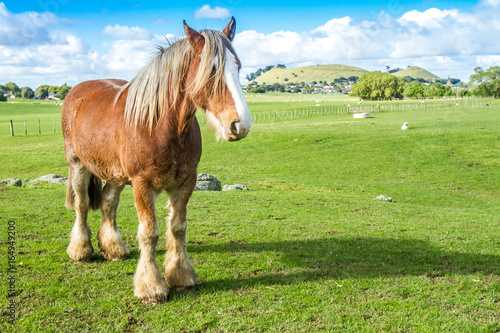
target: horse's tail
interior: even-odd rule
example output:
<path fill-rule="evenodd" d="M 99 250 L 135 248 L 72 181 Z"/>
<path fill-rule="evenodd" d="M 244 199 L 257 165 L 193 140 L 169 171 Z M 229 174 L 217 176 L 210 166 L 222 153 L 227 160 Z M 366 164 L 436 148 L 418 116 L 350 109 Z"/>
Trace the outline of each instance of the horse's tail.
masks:
<path fill-rule="evenodd" d="M 102 200 L 102 183 L 101 179 L 93 175 L 92 174 L 91 179 L 89 185 L 88 192 L 90 199 L 90 206 L 92 210 L 97 210 L 101 208 Z"/>
<path fill-rule="evenodd" d="M 65 204 L 66 208 L 70 209 L 74 207 L 74 203 L 75 199 L 74 191 L 72 185 L 72 170 L 70 166 L 68 174 L 67 190 L 66 193 L 66 200 Z"/>
<path fill-rule="evenodd" d="M 90 208 L 95 211 L 101 207 L 102 199 L 102 180 L 92 174 L 89 184 L 88 189 L 88 193 L 90 200 Z M 72 172 L 70 167 L 69 172 L 68 179 L 66 197 L 66 202 L 65 204 L 68 209 L 74 207 L 75 197 L 74 190 L 72 184 Z"/>

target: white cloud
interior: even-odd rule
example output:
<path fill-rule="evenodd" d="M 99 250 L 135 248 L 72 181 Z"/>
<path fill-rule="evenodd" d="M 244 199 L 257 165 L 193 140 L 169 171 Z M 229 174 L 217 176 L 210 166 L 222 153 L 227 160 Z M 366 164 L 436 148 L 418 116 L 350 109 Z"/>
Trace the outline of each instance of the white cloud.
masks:
<path fill-rule="evenodd" d="M 138 40 L 148 40 L 152 38 L 152 34 L 146 29 L 135 26 L 135 27 L 122 26 L 118 24 L 113 25 L 107 25 L 101 32 L 102 34 L 121 39 Z"/>
<path fill-rule="evenodd" d="M 0 2 L 0 45 L 15 46 L 23 46 L 31 44 L 40 44 L 50 40 L 49 34 L 46 27 L 59 21 L 57 17 L 50 13 L 45 13 L 27 12 L 19 14 L 14 14 L 7 9 L 4 3 Z"/>
<path fill-rule="evenodd" d="M 230 17 L 231 15 L 229 10 L 220 6 L 217 6 L 214 8 L 207 4 L 196 10 L 194 14 L 195 18 L 199 19 L 201 18 L 222 19 L 226 19 Z"/>
<path fill-rule="evenodd" d="M 416 10 L 410 11 L 405 13 L 401 18 L 397 20 L 403 27 L 411 23 L 415 23 L 419 26 L 427 29 L 438 28 L 442 27 L 440 23 L 444 21 L 446 17 L 455 18 L 458 16 L 458 10 L 440 10 L 436 8 L 432 8 L 422 12 Z"/>
<path fill-rule="evenodd" d="M 174 36 L 169 34 L 170 35 L 160 36 L 156 35 L 147 40 L 135 39 L 137 40 L 129 40 L 123 39 L 115 41 L 108 45 L 109 49 L 108 53 L 101 57 L 104 67 L 108 72 L 118 74 L 122 77 L 129 79 L 151 60 L 154 55 L 156 46 L 166 42 L 165 40 L 174 38 Z"/>
<path fill-rule="evenodd" d="M 264 33 L 254 30 L 242 31 L 236 35 L 234 44 L 243 64 L 242 75 L 271 64 L 285 64 L 289 67 L 320 64 L 341 64 L 357 66 L 370 70 L 382 70 L 387 66 L 404 68 L 409 65 L 422 67 L 444 78 L 451 76 L 467 80 L 475 67 L 480 66 L 486 68 L 500 64 L 500 18 L 497 14 L 500 0 L 484 0 L 467 11 L 433 8 L 423 11 L 409 11 L 395 17 L 382 12 L 378 17 L 360 22 L 348 17 L 334 18 L 308 31 L 279 31 Z M 155 45 L 165 43 L 165 36 L 157 36 L 143 28 L 108 24 L 101 33 L 114 38 L 104 44 L 102 49 L 94 50 L 79 36 L 73 32 L 68 32 L 67 23 L 53 14 L 30 12 L 15 14 L 9 11 L 4 3 L 0 4 L 0 78 L 34 88 L 41 84 L 75 84 L 84 80 L 109 77 L 129 79 L 154 56 Z M 228 9 L 206 5 L 196 11 L 199 18 L 227 18 L 231 15 Z"/>
<path fill-rule="evenodd" d="M 285 63 L 290 67 L 301 65 L 324 64 L 342 64 L 358 66 L 371 70 L 383 70 L 386 65 L 405 68 L 409 65 L 424 67 L 442 77 L 454 76 L 467 80 L 474 67 L 479 63 L 484 63 L 491 67 L 496 60 L 498 66 L 500 50 L 500 20 L 494 9 L 500 2 L 499 0 L 486 0 L 468 11 L 461 11 L 456 9 L 444 10 L 432 8 L 422 12 L 414 10 L 404 13 L 398 19 L 382 12 L 378 18 L 370 21 L 356 22 L 349 17 L 332 19 L 315 29 L 303 32 L 283 31 L 265 34 L 254 31 L 244 31 L 236 35 L 234 43 L 246 73 L 269 64 Z"/>

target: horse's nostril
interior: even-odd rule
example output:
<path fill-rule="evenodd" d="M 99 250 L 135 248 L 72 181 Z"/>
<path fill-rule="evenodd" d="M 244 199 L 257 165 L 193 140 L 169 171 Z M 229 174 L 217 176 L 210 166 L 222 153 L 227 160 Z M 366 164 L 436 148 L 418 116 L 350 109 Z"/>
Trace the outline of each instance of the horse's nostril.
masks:
<path fill-rule="evenodd" d="M 235 120 L 230 123 L 230 127 L 229 128 L 232 134 L 238 134 L 238 128 L 239 120 Z"/>

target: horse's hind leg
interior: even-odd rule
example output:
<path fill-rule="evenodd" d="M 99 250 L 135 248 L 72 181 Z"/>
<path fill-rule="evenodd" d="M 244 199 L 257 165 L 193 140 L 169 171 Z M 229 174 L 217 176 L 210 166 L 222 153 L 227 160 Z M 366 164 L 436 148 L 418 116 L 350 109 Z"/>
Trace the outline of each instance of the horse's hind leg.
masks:
<path fill-rule="evenodd" d="M 87 216 L 90 204 L 90 199 L 88 191 L 92 175 L 81 163 L 75 163 L 70 166 L 70 175 L 71 179 L 70 183 L 74 194 L 74 206 L 76 215 L 76 219 L 70 235 L 70 243 L 67 249 L 67 253 L 72 261 L 75 262 L 89 261 L 91 259 L 93 252 L 93 248 L 91 242 L 91 231 L 87 222 Z"/>
<path fill-rule="evenodd" d="M 109 182 L 105 184 L 102 195 L 102 202 L 101 207 L 102 217 L 99 231 L 97 236 L 99 248 L 100 248 L 102 253 L 107 260 L 118 261 L 126 259 L 129 255 L 129 251 L 122 239 L 116 225 L 116 213 L 118 206 L 121 192 L 126 185 L 113 184 Z"/>
<path fill-rule="evenodd" d="M 165 257 L 165 278 L 169 286 L 178 291 L 183 292 L 196 290 L 197 275 L 190 262 L 187 254 L 186 243 L 186 230 L 187 226 L 186 211 L 188 201 L 196 182 L 196 175 L 194 175 L 193 181 L 177 191 L 173 192 L 169 192 L 169 204 L 170 212 L 168 221 L 167 236 L 167 251 Z"/>

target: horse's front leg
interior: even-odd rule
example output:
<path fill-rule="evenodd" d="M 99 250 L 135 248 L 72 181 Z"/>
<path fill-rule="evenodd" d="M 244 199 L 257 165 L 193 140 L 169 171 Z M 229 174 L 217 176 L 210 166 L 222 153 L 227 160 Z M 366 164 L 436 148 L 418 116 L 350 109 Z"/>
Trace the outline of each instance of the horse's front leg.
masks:
<path fill-rule="evenodd" d="M 167 230 L 167 250 L 165 258 L 165 278 L 169 286 L 180 292 L 184 292 L 196 290 L 196 284 L 197 276 L 195 271 L 192 267 L 187 254 L 186 245 L 186 230 L 187 226 L 186 213 L 186 209 L 188 201 L 194 187 L 188 184 L 182 188 L 174 192 L 169 192 L 169 205 L 170 211 Z M 194 177 L 194 185 L 196 182 L 196 174 Z"/>
<path fill-rule="evenodd" d="M 162 277 L 155 258 L 156 246 L 159 236 L 159 230 L 155 215 L 155 201 L 157 194 L 143 181 L 133 179 L 133 188 L 135 203 L 139 219 L 138 237 L 140 252 L 140 256 L 134 279 L 134 293 L 144 304 L 152 304 L 167 302 L 168 288 L 166 281 Z"/>

